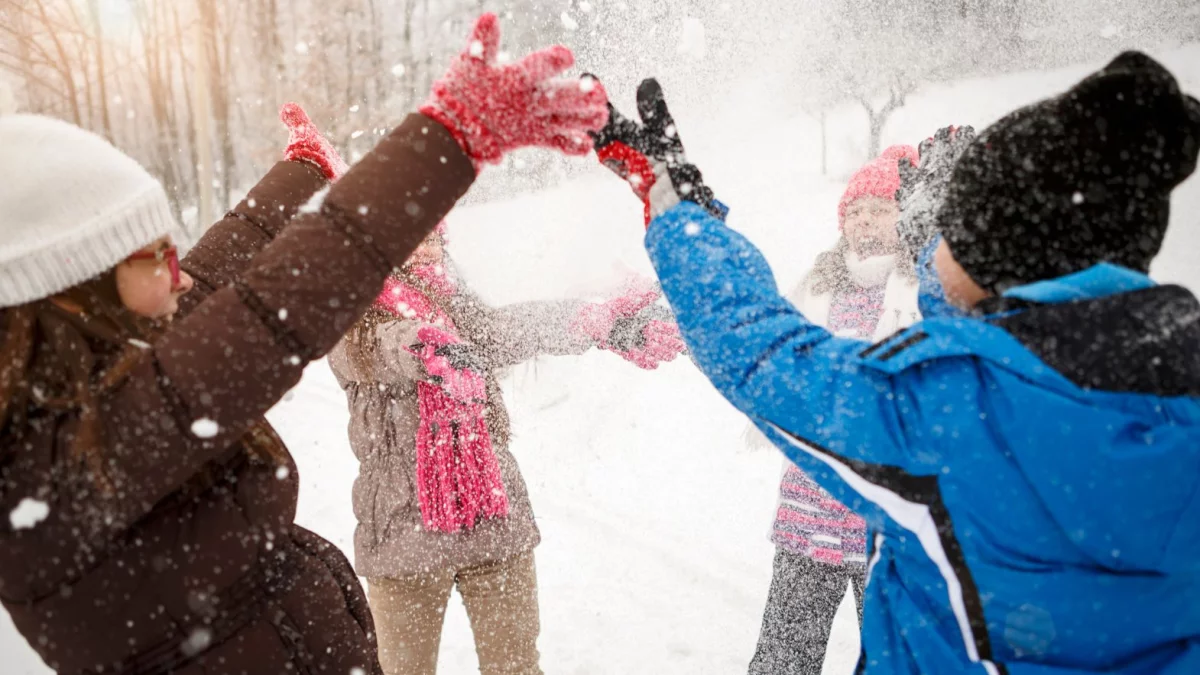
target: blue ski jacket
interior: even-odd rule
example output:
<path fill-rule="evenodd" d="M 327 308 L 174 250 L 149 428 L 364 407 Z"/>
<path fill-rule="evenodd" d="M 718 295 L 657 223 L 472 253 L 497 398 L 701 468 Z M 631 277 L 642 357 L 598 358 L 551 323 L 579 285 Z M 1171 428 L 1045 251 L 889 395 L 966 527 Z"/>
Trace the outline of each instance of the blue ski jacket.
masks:
<path fill-rule="evenodd" d="M 875 345 L 833 336 L 805 319 L 779 292 L 765 259 L 747 240 L 693 203 L 683 202 L 657 218 L 647 230 L 647 248 L 695 361 L 725 397 L 753 420 L 789 457 L 836 497 L 868 519 L 872 542 L 859 672 L 871 675 L 1149 673 L 1200 674 L 1200 303 L 1184 288 L 1157 285 L 1141 274 L 1106 263 L 1066 277 L 1013 289 L 973 314 L 925 320 Z"/>

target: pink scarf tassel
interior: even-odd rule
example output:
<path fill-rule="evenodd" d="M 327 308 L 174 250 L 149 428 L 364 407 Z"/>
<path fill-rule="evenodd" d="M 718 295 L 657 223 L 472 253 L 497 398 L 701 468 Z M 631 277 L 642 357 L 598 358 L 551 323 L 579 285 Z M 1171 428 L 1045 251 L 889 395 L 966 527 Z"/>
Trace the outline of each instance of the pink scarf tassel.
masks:
<path fill-rule="evenodd" d="M 479 520 L 508 516 L 510 507 L 497 459 L 493 450 L 482 403 L 465 403 L 450 396 L 439 386 L 426 382 L 418 382 L 420 425 L 417 435 L 417 488 L 424 527 L 429 530 L 450 533 L 473 529 Z"/>

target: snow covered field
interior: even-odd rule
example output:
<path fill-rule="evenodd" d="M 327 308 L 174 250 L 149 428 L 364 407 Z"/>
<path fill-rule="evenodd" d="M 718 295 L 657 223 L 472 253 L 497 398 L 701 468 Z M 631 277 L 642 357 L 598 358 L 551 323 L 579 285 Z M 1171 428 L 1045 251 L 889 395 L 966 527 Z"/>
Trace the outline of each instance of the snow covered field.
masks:
<path fill-rule="evenodd" d="M 722 401 L 688 361 L 678 361 L 653 372 L 638 371 L 610 353 L 591 353 L 581 357 L 543 359 L 513 369 L 505 384 L 515 435 L 513 450 L 526 475 L 545 541 L 538 551 L 543 630 L 543 669 L 551 674 L 648 673 L 743 673 L 753 651 L 768 586 L 773 549 L 767 540 L 781 463 L 775 452 L 745 450 L 740 440 L 746 422 Z M 767 82 L 747 82 L 744 108 L 711 119 L 705 109 L 678 110 L 677 119 L 690 153 L 720 197 L 732 206 L 730 221 L 763 247 L 782 285 L 794 285 L 819 251 L 833 243 L 841 178 L 862 160 L 865 119 L 854 109 L 832 117 L 830 178 L 821 177 L 817 124 L 801 115 L 756 120 L 753 101 L 770 96 Z M 598 168 L 580 180 L 540 193 L 456 211 L 450 218 L 451 249 L 470 283 L 494 304 L 538 298 L 600 295 L 629 273 L 651 274 L 640 238 L 640 207 L 621 184 Z M 302 480 L 299 521 L 350 551 L 354 522 L 350 512 L 350 486 L 357 468 L 347 444 L 345 400 L 324 362 L 312 365 L 301 385 L 269 415 L 299 460 Z M 916 142 L 947 123 L 970 123 L 980 129 L 1015 106 L 1064 89 L 1090 69 L 1084 66 L 1059 71 L 966 81 L 924 89 L 891 119 L 884 142 Z M 1200 292 L 1200 178 L 1194 178 L 1175 194 L 1172 232 L 1155 271 L 1159 280 L 1181 282 Z M 462 606 L 455 599 L 445 628 L 441 673 L 476 673 L 473 645 Z M 48 672 L 0 616 L 0 673 L 32 675 Z M 851 605 L 845 602 L 825 672 L 851 673 L 858 648 Z M 1200 44 L 1158 53 L 1192 93 L 1200 92 Z M 633 92 L 616 92 L 627 107 Z"/>

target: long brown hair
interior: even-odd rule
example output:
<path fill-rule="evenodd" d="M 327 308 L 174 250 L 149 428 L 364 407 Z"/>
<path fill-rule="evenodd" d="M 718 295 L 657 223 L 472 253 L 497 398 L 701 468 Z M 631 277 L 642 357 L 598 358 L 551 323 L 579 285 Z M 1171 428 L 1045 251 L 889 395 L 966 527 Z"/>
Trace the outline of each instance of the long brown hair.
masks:
<path fill-rule="evenodd" d="M 84 471 L 90 482 L 104 494 L 112 494 L 115 487 L 105 468 L 104 439 L 100 401 L 123 382 L 136 365 L 147 357 L 147 347 L 161 334 L 166 324 L 138 316 L 123 305 L 117 289 L 115 268 L 95 279 L 72 288 L 52 298 L 0 310 L 0 441 L 0 454 L 19 446 L 31 415 L 48 413 L 58 418 L 76 417 L 79 423 L 67 440 L 66 459 Z M 247 434 L 252 449 L 279 459 L 286 453 L 281 444 L 252 442 L 261 435 Z M 199 483 L 210 484 L 213 477 L 197 476 Z"/>
<path fill-rule="evenodd" d="M 842 234 L 834 248 L 819 254 L 811 272 L 811 290 L 816 295 L 823 295 L 839 289 L 852 288 L 851 275 L 845 259 L 850 249 L 849 239 Z M 902 246 L 896 252 L 896 270 L 905 280 L 917 281 L 914 256 Z"/>
<path fill-rule="evenodd" d="M 120 384 L 140 359 L 143 349 L 130 341 L 150 342 L 160 330 L 158 323 L 131 313 L 120 301 L 113 269 L 97 278 L 72 288 L 51 299 L 44 299 L 0 311 L 3 337 L 0 341 L 0 435 L 19 438 L 29 415 L 38 410 L 59 414 L 75 412 L 80 424 L 67 445 L 67 459 L 84 467 L 95 484 L 106 492 L 113 487 L 104 469 L 99 398 Z"/>

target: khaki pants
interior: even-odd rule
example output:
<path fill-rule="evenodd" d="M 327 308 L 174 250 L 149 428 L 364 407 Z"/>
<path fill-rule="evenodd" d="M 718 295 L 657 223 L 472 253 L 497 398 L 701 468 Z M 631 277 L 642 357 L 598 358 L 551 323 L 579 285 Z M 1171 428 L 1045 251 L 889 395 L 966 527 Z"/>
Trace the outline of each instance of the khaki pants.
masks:
<path fill-rule="evenodd" d="M 540 629 L 535 567 L 532 551 L 505 560 L 465 569 L 434 572 L 396 579 L 382 578 L 369 579 L 369 599 L 378 637 L 380 662 L 386 675 L 435 675 L 445 611 L 453 588 L 457 585 L 471 624 L 482 675 L 542 675 L 536 643 Z"/>

